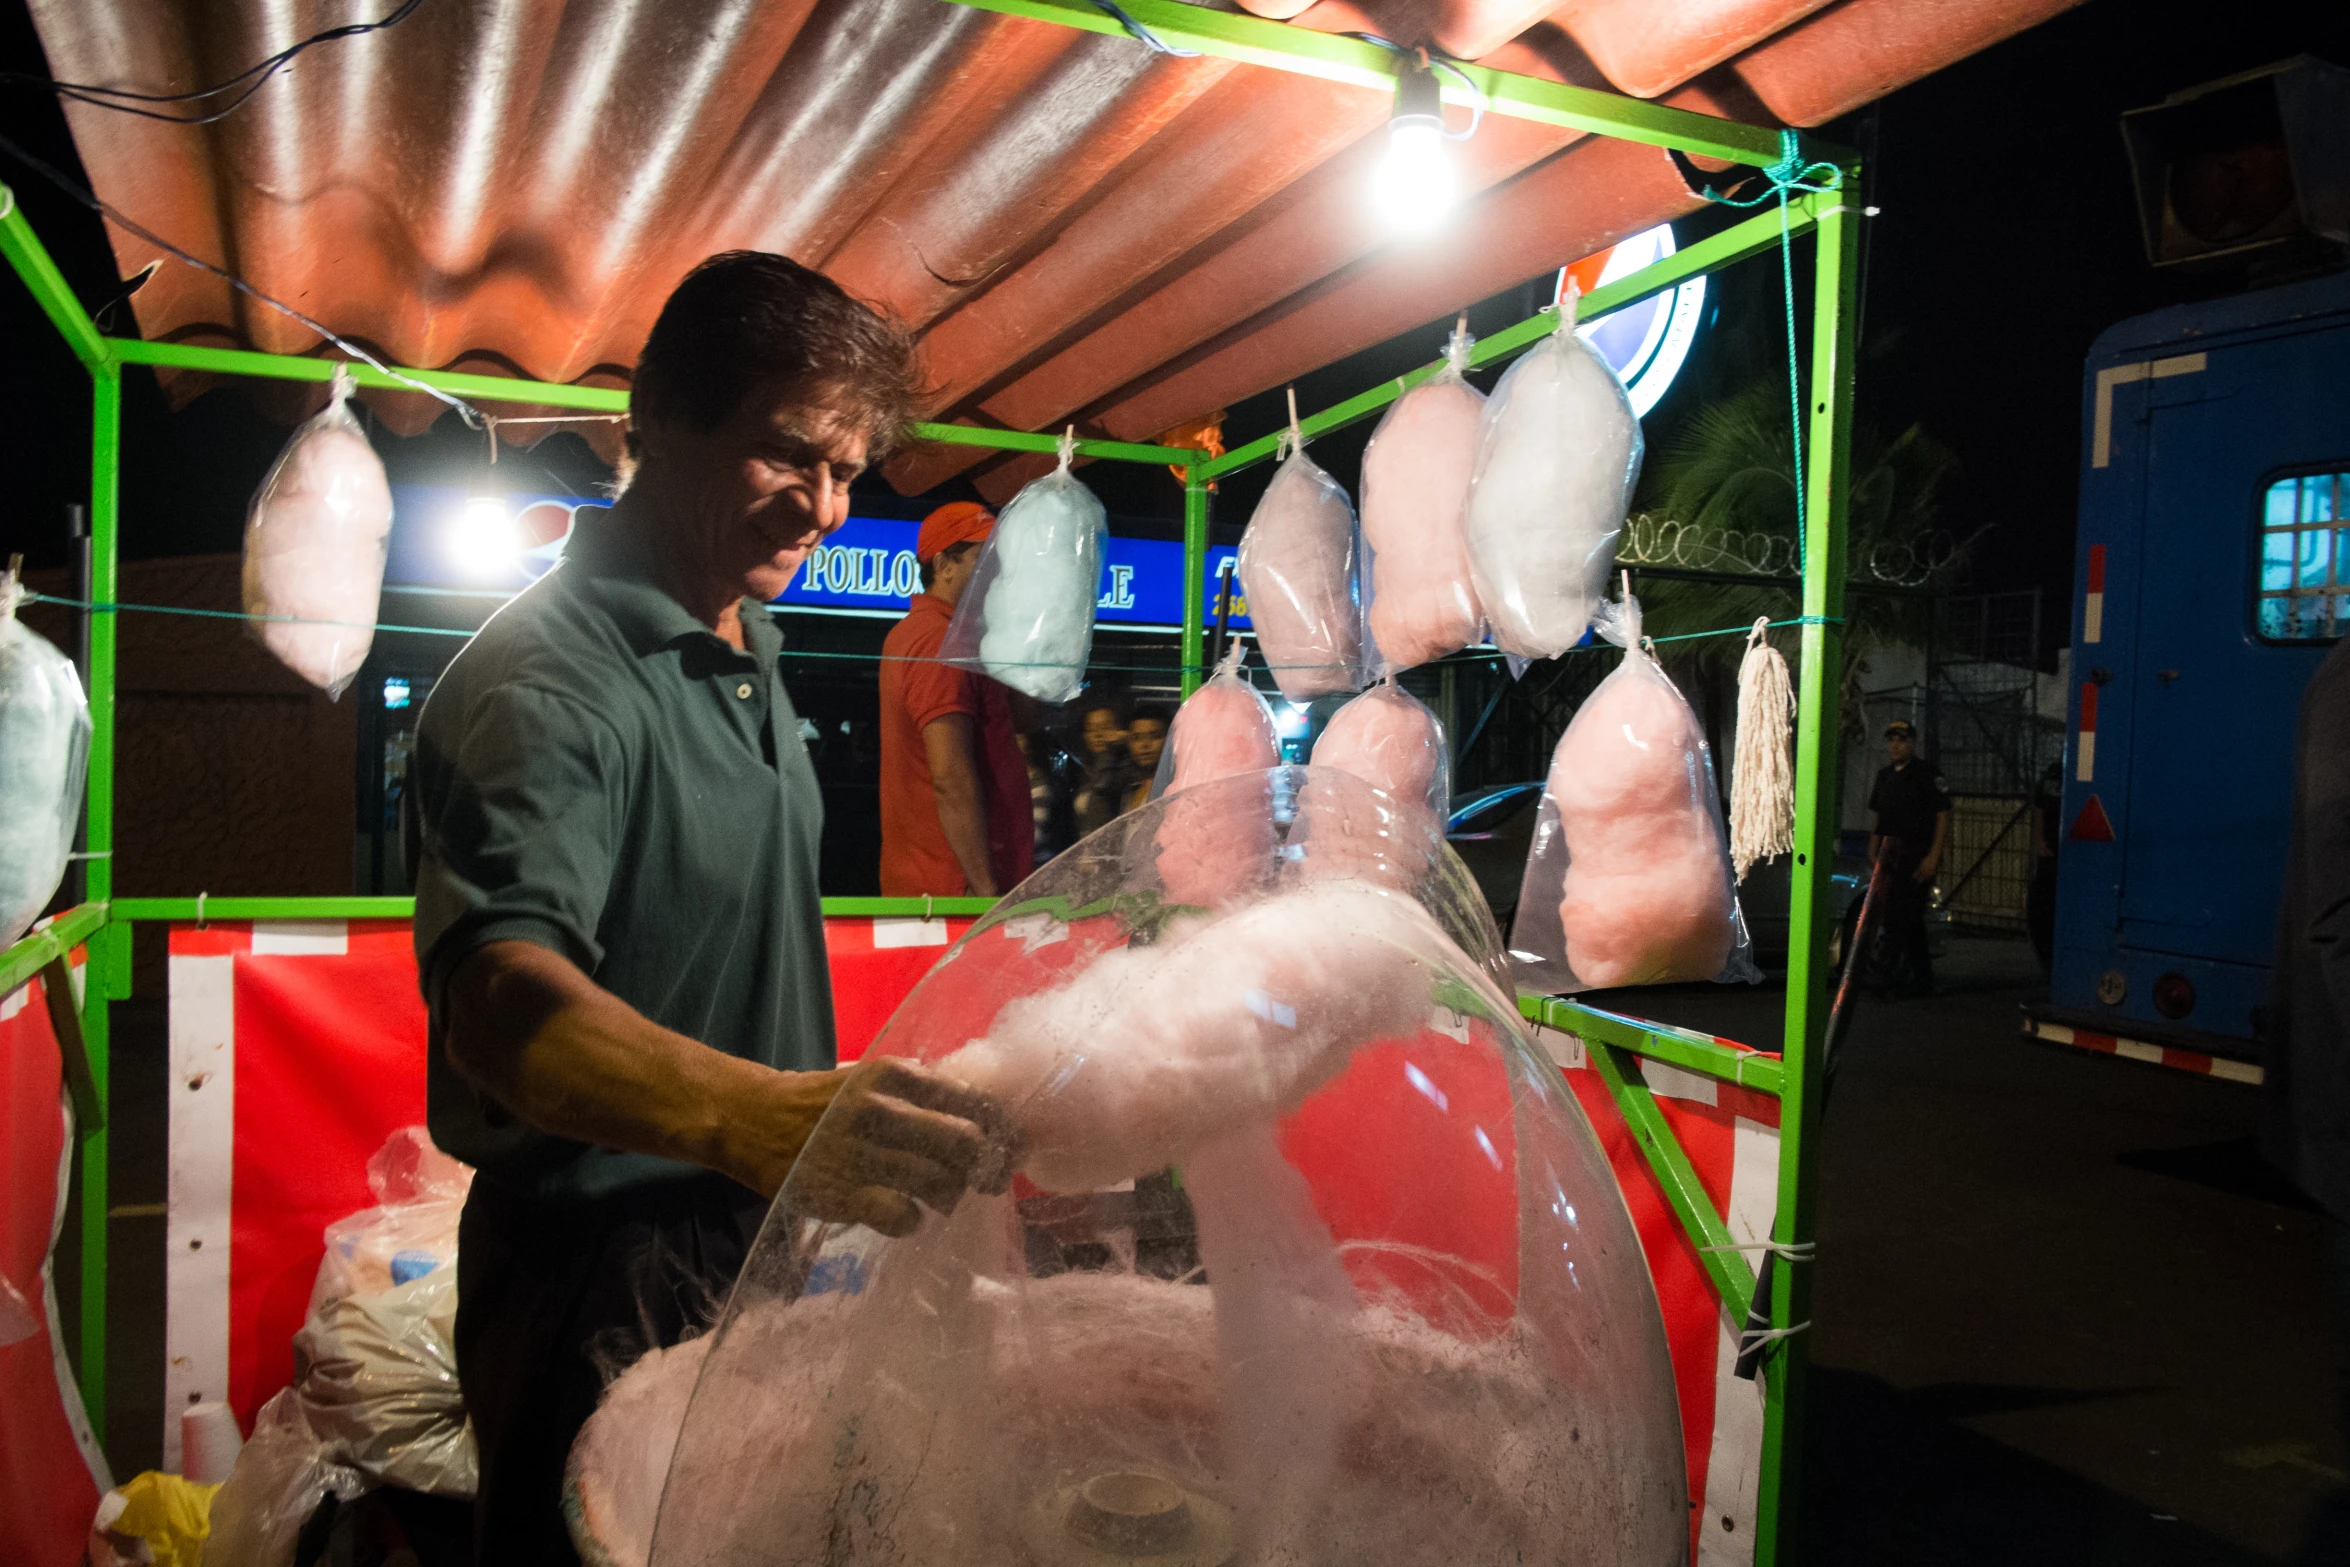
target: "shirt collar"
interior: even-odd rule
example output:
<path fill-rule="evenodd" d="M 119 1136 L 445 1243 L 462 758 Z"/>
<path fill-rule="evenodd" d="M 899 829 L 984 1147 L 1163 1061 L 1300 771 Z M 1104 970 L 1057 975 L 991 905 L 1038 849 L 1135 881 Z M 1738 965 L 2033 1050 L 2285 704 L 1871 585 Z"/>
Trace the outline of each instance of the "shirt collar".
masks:
<path fill-rule="evenodd" d="M 577 584 L 605 608 L 639 657 L 663 650 L 683 639 L 699 637 L 723 644 L 716 634 L 652 581 L 642 553 L 613 522 L 611 508 L 580 508 L 564 550 L 564 569 L 581 573 Z M 746 652 L 767 659 L 780 651 L 780 635 L 768 610 L 745 598 L 740 605 Z"/>

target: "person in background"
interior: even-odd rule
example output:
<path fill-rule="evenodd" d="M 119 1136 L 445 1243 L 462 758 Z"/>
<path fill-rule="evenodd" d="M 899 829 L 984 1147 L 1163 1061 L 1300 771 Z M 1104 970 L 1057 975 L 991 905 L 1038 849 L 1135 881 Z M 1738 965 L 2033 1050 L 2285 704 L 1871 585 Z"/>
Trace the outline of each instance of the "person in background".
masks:
<path fill-rule="evenodd" d="M 1868 804 L 1875 816 L 1870 847 L 1872 864 L 1880 854 L 1890 858 L 1892 869 L 1882 951 L 1893 982 L 1904 995 L 1930 995 L 1934 981 L 1925 920 L 1949 830 L 1951 802 L 1933 768 L 1916 755 L 1916 730 L 1907 720 L 1895 719 L 1884 730 L 1889 763 L 1877 774 Z"/>
<path fill-rule="evenodd" d="M 2350 1435 L 2350 638 L 2337 643 L 2303 692 L 2298 726 L 2291 839 L 2280 904 L 2264 1061 L 2260 1146 L 2268 1159 L 2330 1215 L 2333 1296 L 2336 1315 L 2336 1397 L 2341 1430 Z M 2338 1488 L 2318 1513 L 2296 1563 L 2350 1563 L 2350 1488 Z"/>
<path fill-rule="evenodd" d="M 1147 804 L 1165 747 L 1170 725 L 1170 716 L 1162 706 L 1153 705 L 1139 709 L 1129 721 L 1126 731 L 1126 750 L 1135 775 L 1123 802 L 1121 814 Z"/>
<path fill-rule="evenodd" d="M 997 896 L 1027 877 L 1032 865 L 1034 838 L 1028 767 L 1017 742 L 1010 691 L 985 675 L 937 661 L 945 635 L 996 518 L 977 503 L 956 502 L 937 508 L 921 523 L 915 550 L 923 587 L 884 642 L 880 677 L 881 890 L 884 896 Z"/>
<path fill-rule="evenodd" d="M 1124 726 L 1118 708 L 1107 700 L 1097 700 L 1088 706 L 1082 715 L 1080 764 L 1082 769 L 1073 798 L 1074 831 L 1080 839 L 1119 816 L 1130 784 L 1131 760 L 1126 751 Z"/>

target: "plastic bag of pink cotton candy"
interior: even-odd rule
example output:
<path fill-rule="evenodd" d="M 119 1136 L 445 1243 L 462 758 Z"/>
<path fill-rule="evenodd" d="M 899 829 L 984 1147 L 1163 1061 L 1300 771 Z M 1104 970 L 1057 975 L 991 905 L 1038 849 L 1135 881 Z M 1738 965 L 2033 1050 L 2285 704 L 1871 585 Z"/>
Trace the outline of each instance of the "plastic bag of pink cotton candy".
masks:
<path fill-rule="evenodd" d="M 1157 865 L 1169 902 L 1214 908 L 1255 887 L 1254 867 L 1271 848 L 1275 829 L 1269 785 L 1265 791 L 1216 791 L 1210 796 L 1171 802 L 1157 832 Z M 1238 671 L 1246 649 L 1236 641 L 1215 674 L 1188 697 L 1177 711 L 1161 758 L 1152 796 L 1169 795 L 1236 774 L 1261 772 L 1281 765 L 1279 738 L 1270 704 Z"/>
<path fill-rule="evenodd" d="M 1254 512 L 1239 546 L 1237 572 L 1259 645 L 1284 697 L 1299 705 L 1332 693 L 1356 690 L 1361 684 L 1361 610 L 1357 601 L 1357 524 L 1344 488 L 1303 452 L 1292 423 L 1292 453 L 1279 467 Z"/>
<path fill-rule="evenodd" d="M 1304 845 L 1310 858 L 1297 869 L 1314 875 L 1343 874 L 1392 885 L 1412 886 L 1429 870 L 1428 856 L 1440 845 L 1449 802 L 1450 774 L 1448 751 L 1441 723 L 1429 708 L 1391 682 L 1383 682 L 1339 708 L 1317 739 L 1298 799 L 1298 822 L 1291 839 Z M 1337 785 L 1333 775 L 1344 774 L 1380 792 L 1376 797 Z"/>
<path fill-rule="evenodd" d="M 1760 978 L 1737 897 L 1709 744 L 1692 710 L 1641 640 L 1638 602 L 1628 597 L 1618 606 L 1602 605 L 1600 632 L 1626 650 L 1621 665 L 1585 700 L 1554 751 L 1518 901 L 1509 949 L 1521 983 L 1550 994 L 1683 981 L 1752 981 Z"/>
<path fill-rule="evenodd" d="M 346 405 L 353 385 L 347 370 L 337 369 L 327 408 L 296 430 L 251 501 L 244 538 L 242 605 L 260 642 L 295 674 L 335 698 L 354 677 L 371 648 L 394 509 L 383 464 Z"/>
<path fill-rule="evenodd" d="M 1362 459 L 1361 502 L 1366 673 L 1380 676 L 1415 667 L 1481 640 L 1485 617 L 1475 589 L 1467 540 L 1467 514 L 1485 396 L 1464 379 L 1472 343 L 1463 321 L 1447 344 L 1447 364 L 1435 376 L 1404 393 L 1381 418 Z"/>

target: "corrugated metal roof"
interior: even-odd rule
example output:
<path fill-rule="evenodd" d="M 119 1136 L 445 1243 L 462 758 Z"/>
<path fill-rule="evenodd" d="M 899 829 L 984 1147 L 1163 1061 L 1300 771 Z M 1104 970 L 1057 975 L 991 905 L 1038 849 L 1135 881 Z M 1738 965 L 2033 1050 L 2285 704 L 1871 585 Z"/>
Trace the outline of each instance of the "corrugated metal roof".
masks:
<path fill-rule="evenodd" d="M 398 27 L 312 49 L 222 124 L 182 128 L 68 104 L 79 153 L 99 194 L 164 235 L 400 362 L 622 384 L 660 303 L 681 273 L 709 252 L 744 246 L 794 254 L 921 330 L 943 417 L 1034 430 L 1076 421 L 1093 433 L 1142 440 L 1690 210 L 1693 203 L 1662 151 L 1494 117 L 1460 150 L 1465 184 L 1483 193 L 1437 244 L 1384 246 L 1361 194 L 1388 102 L 1381 93 L 1213 58 L 1169 59 L 1133 42 L 926 0 L 430 0 Z M 1249 8 L 1311 28 L 1426 40 L 1490 66 L 1764 124 L 1818 125 L 2074 4 L 2077 0 L 1345 0 L 1259 0 Z M 164 93 L 209 85 L 321 28 L 379 15 L 385 0 L 31 0 L 51 69 L 60 78 Z M 313 335 L 189 269 L 168 263 L 132 300 L 145 336 L 305 353 Z M 1008 494 L 1036 461 L 932 446 L 902 455 L 890 476 L 910 492 L 972 467 L 984 491 Z M 406 393 L 378 403 L 395 428 L 419 430 L 441 407 Z M 109 228 L 124 277 L 155 259 L 145 242 Z"/>

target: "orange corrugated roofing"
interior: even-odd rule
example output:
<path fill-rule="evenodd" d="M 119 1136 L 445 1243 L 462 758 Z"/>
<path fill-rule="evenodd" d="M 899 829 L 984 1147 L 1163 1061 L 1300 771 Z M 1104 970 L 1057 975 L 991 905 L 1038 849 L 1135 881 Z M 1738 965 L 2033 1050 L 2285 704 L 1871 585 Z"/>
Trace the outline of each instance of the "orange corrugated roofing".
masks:
<path fill-rule="evenodd" d="M 226 122 L 194 129 L 67 105 L 81 157 L 99 194 L 161 233 L 402 363 L 504 369 L 547 381 L 623 381 L 666 291 L 702 255 L 742 246 L 792 253 L 920 329 L 945 417 L 1033 430 L 1075 421 L 1092 432 L 1142 440 L 1691 209 L 1664 152 L 1495 117 L 1461 151 L 1467 182 L 1483 192 L 1441 243 L 1404 250 L 1382 245 L 1360 193 L 1385 95 L 1229 61 L 1158 57 L 1138 43 L 928 0 L 429 0 L 399 27 L 310 50 Z M 1488 65 L 1764 124 L 1817 125 L 2070 6 L 2077 0 L 1340 0 L 1258 0 L 1249 8 L 1312 28 L 1427 40 Z M 390 0 L 31 0 L 51 69 L 58 78 L 161 92 L 209 85 L 321 28 L 380 15 Z M 311 352 L 312 333 L 169 263 L 133 300 L 145 336 Z M 932 446 L 902 455 L 890 477 L 914 491 L 968 468 L 999 496 L 1036 470 L 1034 460 Z M 395 426 L 420 429 L 440 406 L 406 393 L 380 405 Z M 109 229 L 124 277 L 155 258 L 144 241 Z"/>

